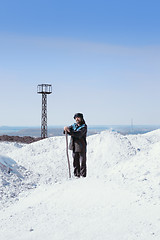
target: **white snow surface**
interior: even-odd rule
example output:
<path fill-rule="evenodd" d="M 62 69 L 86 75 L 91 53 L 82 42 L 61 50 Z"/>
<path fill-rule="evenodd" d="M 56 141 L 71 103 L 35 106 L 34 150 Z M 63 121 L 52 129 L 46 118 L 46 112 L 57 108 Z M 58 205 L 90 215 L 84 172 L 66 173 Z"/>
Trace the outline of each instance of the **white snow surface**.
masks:
<path fill-rule="evenodd" d="M 0 173 L 1 177 L 0 182 L 0 240 L 7 240 L 73 240 L 145 240 L 160 239 L 160 130 L 156 130 L 146 134 L 130 135 L 124 136 L 116 132 L 106 131 L 87 137 L 87 160 L 88 174 L 86 178 L 75 179 L 73 176 L 69 180 L 66 153 L 65 137 L 54 137 L 46 139 L 30 144 L 21 144 L 4 142 L 0 142 Z M 69 154 L 72 173 L 72 153 L 70 150 Z M 11 172 L 7 171 L 10 166 Z"/>

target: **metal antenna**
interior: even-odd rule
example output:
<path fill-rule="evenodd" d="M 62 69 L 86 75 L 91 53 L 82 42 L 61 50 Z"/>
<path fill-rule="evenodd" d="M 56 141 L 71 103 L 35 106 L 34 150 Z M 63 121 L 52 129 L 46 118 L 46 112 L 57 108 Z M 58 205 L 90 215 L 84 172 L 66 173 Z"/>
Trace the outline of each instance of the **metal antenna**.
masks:
<path fill-rule="evenodd" d="M 52 92 L 52 85 L 50 84 L 41 84 L 37 86 L 37 93 L 42 94 L 42 110 L 41 125 L 41 138 L 46 138 L 47 136 L 47 94 L 51 94 Z"/>
<path fill-rule="evenodd" d="M 133 134 L 133 117 L 131 120 L 131 131 Z"/>

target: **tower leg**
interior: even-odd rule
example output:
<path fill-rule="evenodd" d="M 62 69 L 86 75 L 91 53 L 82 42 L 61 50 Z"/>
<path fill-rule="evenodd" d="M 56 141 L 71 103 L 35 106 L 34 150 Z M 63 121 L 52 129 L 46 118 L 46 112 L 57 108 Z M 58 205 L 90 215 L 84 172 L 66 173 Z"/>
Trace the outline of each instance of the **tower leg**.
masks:
<path fill-rule="evenodd" d="M 43 93 L 42 96 L 42 112 L 41 127 L 41 138 L 46 138 L 47 136 L 47 94 Z"/>

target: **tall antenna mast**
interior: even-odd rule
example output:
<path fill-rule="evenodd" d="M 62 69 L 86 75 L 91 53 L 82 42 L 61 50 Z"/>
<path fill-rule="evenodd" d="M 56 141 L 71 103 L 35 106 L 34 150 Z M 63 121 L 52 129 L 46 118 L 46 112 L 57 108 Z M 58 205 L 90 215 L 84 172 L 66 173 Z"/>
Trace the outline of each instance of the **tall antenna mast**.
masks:
<path fill-rule="evenodd" d="M 133 134 L 133 117 L 131 120 L 131 131 Z"/>
<path fill-rule="evenodd" d="M 47 136 L 47 94 L 51 94 L 52 92 L 52 85 L 50 84 L 41 84 L 37 86 L 37 93 L 42 94 L 42 110 L 41 125 L 41 138 L 46 138 Z"/>

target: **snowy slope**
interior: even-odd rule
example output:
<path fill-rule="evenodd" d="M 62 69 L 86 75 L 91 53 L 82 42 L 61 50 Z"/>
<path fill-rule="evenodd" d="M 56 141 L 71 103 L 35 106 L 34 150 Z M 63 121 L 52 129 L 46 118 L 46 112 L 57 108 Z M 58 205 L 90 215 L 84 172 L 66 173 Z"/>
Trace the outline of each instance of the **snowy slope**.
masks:
<path fill-rule="evenodd" d="M 103 176 L 107 175 L 107 169 L 111 167 L 116 165 L 121 162 L 129 161 L 132 157 L 136 155 L 136 150 L 132 145 L 128 138 L 127 137 L 115 132 L 109 131 L 104 131 L 99 134 L 90 136 L 88 138 L 88 158 L 89 160 L 88 165 L 89 171 L 89 175 L 93 177 L 93 176 L 97 177 L 98 176 Z"/>
<path fill-rule="evenodd" d="M 56 137 L 52 138 L 45 139 L 28 145 L 16 145 L 11 144 L 11 151 L 8 150 L 10 143 L 0 143 L 0 148 L 4 154 L 5 151 L 7 152 L 6 156 L 10 159 L 14 159 L 17 165 L 17 170 L 22 175 L 24 179 L 20 179 L 17 175 L 12 173 L 8 174 L 4 170 L 0 168 L 1 174 L 2 175 L 1 182 L 1 194 L 2 204 L 7 204 L 8 200 L 12 202 L 16 199 L 17 201 L 19 193 L 23 191 L 28 189 L 32 189 L 43 183 L 49 183 L 51 184 L 64 179 L 67 179 L 68 175 L 67 163 L 65 153 L 65 139 L 62 137 Z M 28 192 L 25 193 L 28 194 Z"/>
<path fill-rule="evenodd" d="M 160 196 L 160 129 L 155 131 L 141 135 L 131 135 L 127 136 L 133 146 L 137 149 L 137 153 L 132 159 L 132 161 L 129 161 L 118 164 L 119 165 L 109 169 L 107 178 L 111 181 L 111 180 L 128 188 L 149 201 L 153 201 L 157 204 L 159 204 Z"/>
<path fill-rule="evenodd" d="M 15 172 L 8 173 L 3 169 L 0 168 L 1 179 L 0 184 L 1 193 L 0 228 L 0 239 L 5 240 L 11 239 L 16 240 L 20 239 L 23 240 L 41 239 L 52 240 L 74 239 L 83 240 L 101 239 L 114 240 L 141 240 L 160 239 L 160 156 L 160 129 L 146 134 L 122 136 L 123 135 L 110 131 L 105 131 L 99 134 L 87 137 L 88 146 L 87 157 L 88 174 L 87 178 L 81 179 L 68 179 L 68 172 L 65 148 L 65 137 L 55 137 L 39 141 L 28 145 L 24 145 L 11 143 L 0 143 L 0 149 L 3 157 L 7 159 L 12 159 L 16 164 L 17 170 L 24 178 L 20 178 Z M 70 153 L 70 159 L 72 162 L 71 151 Z"/>
<path fill-rule="evenodd" d="M 0 142 L 0 151 L 1 155 L 7 155 L 8 153 L 12 153 L 11 152 L 21 148 L 26 145 L 21 143 L 7 142 Z"/>

